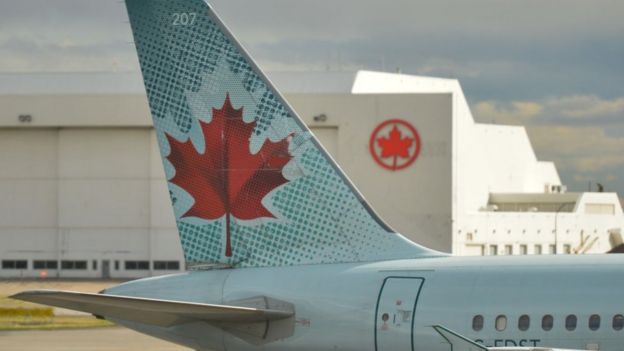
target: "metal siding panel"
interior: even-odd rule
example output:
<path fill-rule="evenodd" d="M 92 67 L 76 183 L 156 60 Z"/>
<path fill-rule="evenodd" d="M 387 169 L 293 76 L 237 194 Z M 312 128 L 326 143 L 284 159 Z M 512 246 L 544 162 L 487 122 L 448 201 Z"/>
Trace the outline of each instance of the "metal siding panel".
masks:
<path fill-rule="evenodd" d="M 175 223 L 175 219 L 166 181 L 164 179 L 150 180 L 150 226 L 157 228 L 167 228 L 176 229 L 176 239 L 177 237 L 177 228 Z"/>
<path fill-rule="evenodd" d="M 25 129 L 0 129 L 0 165 L 0 181 L 7 178 L 16 178 L 20 179 L 29 178 L 55 178 L 57 174 L 57 139 L 58 133 L 56 129 L 37 129 L 33 130 Z"/>
<path fill-rule="evenodd" d="M 125 178 L 138 178 L 147 179 L 149 175 L 149 129 L 62 129 L 59 135 L 59 173 L 62 178 L 80 179 Z"/>
<path fill-rule="evenodd" d="M 60 188 L 59 226 L 64 227 L 103 228 L 116 228 L 123 227 L 134 228 L 149 227 L 149 183 L 144 179 L 129 180 L 117 179 L 86 180 L 78 179 L 65 179 L 60 181 L 59 190 Z"/>
<path fill-rule="evenodd" d="M 56 214 L 57 198 L 56 181 L 48 179 L 6 179 L 0 179 L 0 216 L 0 228 L 21 227 L 31 228 L 50 227 L 55 227 L 57 221 Z"/>

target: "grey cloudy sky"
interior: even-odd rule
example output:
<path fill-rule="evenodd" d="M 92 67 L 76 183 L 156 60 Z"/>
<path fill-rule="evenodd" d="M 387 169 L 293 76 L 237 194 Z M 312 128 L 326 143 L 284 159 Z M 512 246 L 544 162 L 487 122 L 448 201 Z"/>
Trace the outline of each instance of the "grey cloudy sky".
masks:
<path fill-rule="evenodd" d="M 535 0 L 513 1 L 485 0 L 456 1 L 442 0 L 419 1 L 415 0 L 212 0 L 214 7 L 263 68 L 270 70 L 351 70 L 362 68 L 393 71 L 399 67 L 403 72 L 460 79 L 478 121 L 526 125 L 539 159 L 556 161 L 563 181 L 572 189 L 585 190 L 589 181 L 603 183 L 607 189 L 624 194 L 624 19 L 624 0 Z M 0 0 L 0 72 L 139 70 L 123 3 L 116 0 Z"/>

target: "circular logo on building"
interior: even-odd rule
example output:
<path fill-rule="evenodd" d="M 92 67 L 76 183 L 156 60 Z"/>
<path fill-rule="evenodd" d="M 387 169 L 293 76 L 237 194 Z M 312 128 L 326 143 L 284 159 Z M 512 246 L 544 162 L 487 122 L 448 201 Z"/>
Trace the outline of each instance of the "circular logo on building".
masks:
<path fill-rule="evenodd" d="M 372 157 L 381 167 L 394 171 L 403 169 L 409 166 L 415 161 L 419 154 L 421 145 L 419 135 L 416 129 L 408 122 L 400 119 L 391 119 L 383 122 L 376 127 L 371 135 L 369 146 Z"/>

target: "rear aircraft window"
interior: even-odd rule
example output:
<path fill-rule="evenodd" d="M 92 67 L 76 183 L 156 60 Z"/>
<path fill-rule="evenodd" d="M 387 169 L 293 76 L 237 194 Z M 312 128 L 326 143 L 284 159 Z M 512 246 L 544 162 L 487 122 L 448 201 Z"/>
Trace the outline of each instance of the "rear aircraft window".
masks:
<path fill-rule="evenodd" d="M 589 328 L 594 331 L 599 329 L 600 327 L 600 316 L 595 314 L 593 315 L 591 315 L 589 319 Z"/>
<path fill-rule="evenodd" d="M 519 317 L 518 322 L 518 327 L 521 331 L 525 331 L 529 329 L 530 323 L 530 317 L 527 315 L 523 315 Z"/>
<path fill-rule="evenodd" d="M 613 316 L 613 320 L 612 325 L 614 330 L 622 330 L 624 327 L 624 316 L 620 314 Z"/>
<path fill-rule="evenodd" d="M 572 331 L 576 329 L 577 323 L 577 319 L 576 315 L 568 315 L 566 318 L 565 323 L 565 327 L 568 331 Z"/>
<path fill-rule="evenodd" d="M 483 329 L 484 323 L 484 319 L 482 315 L 477 315 L 473 317 L 472 326 L 473 330 L 475 331 L 479 331 Z"/>
<path fill-rule="evenodd" d="M 553 327 L 554 322 L 553 317 L 552 315 L 544 315 L 542 319 L 542 329 L 546 331 L 550 331 Z"/>
<path fill-rule="evenodd" d="M 505 315 L 499 315 L 496 319 L 495 323 L 495 327 L 497 331 L 503 331 L 506 329 L 507 323 L 507 319 Z"/>

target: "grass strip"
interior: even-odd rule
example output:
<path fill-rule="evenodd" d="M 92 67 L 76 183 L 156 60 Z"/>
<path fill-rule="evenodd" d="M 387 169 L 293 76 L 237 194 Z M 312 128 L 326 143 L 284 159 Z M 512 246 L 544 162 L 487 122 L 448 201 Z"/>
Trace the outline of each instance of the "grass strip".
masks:
<path fill-rule="evenodd" d="M 109 327 L 115 325 L 108 321 L 99 319 L 89 316 L 64 316 L 40 317 L 4 317 L 0 318 L 0 331 L 38 330 L 74 329 Z"/>
<path fill-rule="evenodd" d="M 17 318 L 22 317 L 27 319 L 30 318 L 50 318 L 54 317 L 54 313 L 53 308 L 49 307 L 32 308 L 18 307 L 9 307 L 11 308 L 4 307 L 0 307 L 0 319 L 9 318 Z"/>

